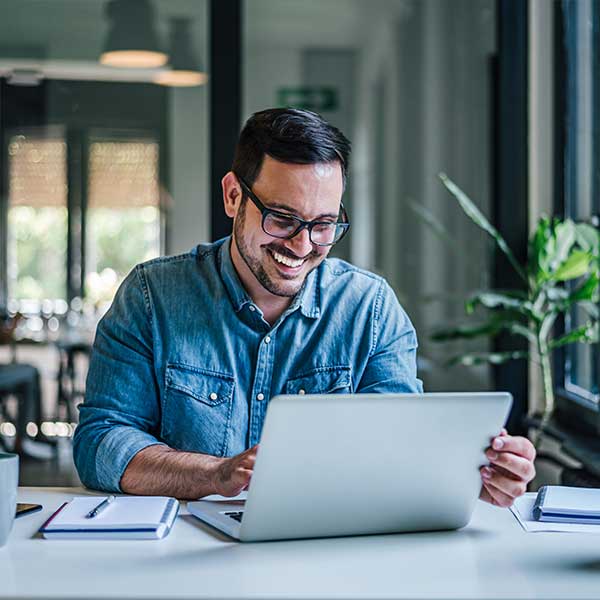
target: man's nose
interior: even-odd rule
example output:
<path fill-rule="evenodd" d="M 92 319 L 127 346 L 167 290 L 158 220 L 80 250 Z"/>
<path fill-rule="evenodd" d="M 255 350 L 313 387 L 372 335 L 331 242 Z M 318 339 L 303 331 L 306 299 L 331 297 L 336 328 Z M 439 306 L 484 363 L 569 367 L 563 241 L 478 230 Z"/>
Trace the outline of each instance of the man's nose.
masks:
<path fill-rule="evenodd" d="M 311 241 L 308 228 L 303 228 L 298 234 L 288 241 L 291 245 L 290 248 L 296 256 L 300 257 L 304 257 L 310 253 L 314 249 Z"/>

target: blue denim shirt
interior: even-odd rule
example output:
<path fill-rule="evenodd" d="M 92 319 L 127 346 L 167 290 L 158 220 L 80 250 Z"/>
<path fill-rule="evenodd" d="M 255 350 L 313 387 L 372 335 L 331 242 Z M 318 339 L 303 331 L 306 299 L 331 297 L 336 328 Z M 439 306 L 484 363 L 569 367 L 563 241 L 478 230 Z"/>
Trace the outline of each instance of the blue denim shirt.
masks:
<path fill-rule="evenodd" d="M 238 277 L 230 256 L 230 237 L 212 244 L 201 245 L 186 255 L 160 258 L 137 266 L 123 282 L 109 311 L 99 323 L 87 378 L 85 402 L 80 406 L 80 421 L 74 436 L 74 459 L 83 484 L 95 488 L 120 492 L 120 480 L 132 456 L 147 446 L 162 443 L 179 450 L 200 452 L 218 456 L 232 456 L 259 442 L 269 399 L 279 394 L 422 392 L 422 385 L 416 374 L 416 335 L 413 327 L 385 279 L 337 259 L 327 259 L 307 277 L 305 284 L 283 315 L 271 326 L 247 294 Z"/>

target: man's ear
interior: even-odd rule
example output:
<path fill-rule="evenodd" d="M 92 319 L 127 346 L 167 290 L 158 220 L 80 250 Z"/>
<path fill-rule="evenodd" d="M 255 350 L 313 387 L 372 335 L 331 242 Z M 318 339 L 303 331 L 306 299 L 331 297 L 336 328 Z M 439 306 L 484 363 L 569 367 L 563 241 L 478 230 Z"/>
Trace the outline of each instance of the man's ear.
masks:
<path fill-rule="evenodd" d="M 232 171 L 229 171 L 222 179 L 221 184 L 223 193 L 224 209 L 228 217 L 234 218 L 236 215 L 240 205 L 242 197 L 242 191 L 238 179 Z"/>

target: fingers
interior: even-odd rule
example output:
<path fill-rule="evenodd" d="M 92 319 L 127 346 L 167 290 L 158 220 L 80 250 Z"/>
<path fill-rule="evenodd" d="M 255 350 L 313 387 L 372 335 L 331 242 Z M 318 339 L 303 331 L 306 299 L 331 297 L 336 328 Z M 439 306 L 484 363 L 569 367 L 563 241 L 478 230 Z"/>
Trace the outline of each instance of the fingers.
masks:
<path fill-rule="evenodd" d="M 514 499 L 525 493 L 528 482 L 534 478 L 535 474 L 534 460 L 536 454 L 534 446 L 528 439 L 518 436 L 510 436 L 504 428 L 498 436 L 492 439 L 491 447 L 486 450 L 486 456 L 491 465 L 480 468 L 484 488 L 481 493 L 481 498 L 497 506 L 507 507 L 512 505 Z"/>
<path fill-rule="evenodd" d="M 512 506 L 514 499 L 501 491 L 488 484 L 484 481 L 480 495 L 480 499 L 489 503 L 495 506 L 506 508 Z"/>
<path fill-rule="evenodd" d="M 497 452 L 489 448 L 486 452 L 486 456 L 492 465 L 501 467 L 515 478 L 525 481 L 527 483 L 535 477 L 535 468 L 532 461 L 517 454 L 509 452 Z"/>
<path fill-rule="evenodd" d="M 498 506 L 509 506 L 513 504 L 514 499 L 524 494 L 526 490 L 527 482 L 523 480 L 515 479 L 508 476 L 494 467 L 482 467 L 480 471 L 482 476 L 483 484 Z"/>
<path fill-rule="evenodd" d="M 502 434 L 492 439 L 491 448 L 496 451 L 501 452 L 507 452 L 519 455 L 530 461 L 535 460 L 536 452 L 532 442 L 526 438 L 519 436 L 502 435 Z"/>

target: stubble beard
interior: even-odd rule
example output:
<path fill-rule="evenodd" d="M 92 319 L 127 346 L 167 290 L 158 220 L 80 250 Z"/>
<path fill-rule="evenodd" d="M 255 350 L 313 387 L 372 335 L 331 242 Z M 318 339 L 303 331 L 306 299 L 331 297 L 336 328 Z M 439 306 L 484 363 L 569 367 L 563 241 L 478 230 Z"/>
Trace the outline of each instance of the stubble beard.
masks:
<path fill-rule="evenodd" d="M 234 237 L 237 249 L 242 258 L 254 276 L 265 289 L 272 294 L 277 296 L 291 298 L 297 295 L 307 277 L 318 265 L 318 263 L 311 268 L 301 280 L 288 282 L 293 285 L 293 289 L 280 285 L 271 278 L 266 271 L 261 261 L 252 256 L 247 245 L 245 244 L 243 232 L 245 221 L 245 213 L 247 205 L 247 201 L 245 198 L 234 222 Z M 277 248 L 277 251 L 285 255 L 287 251 Z M 311 260 L 310 256 L 307 260 Z"/>

